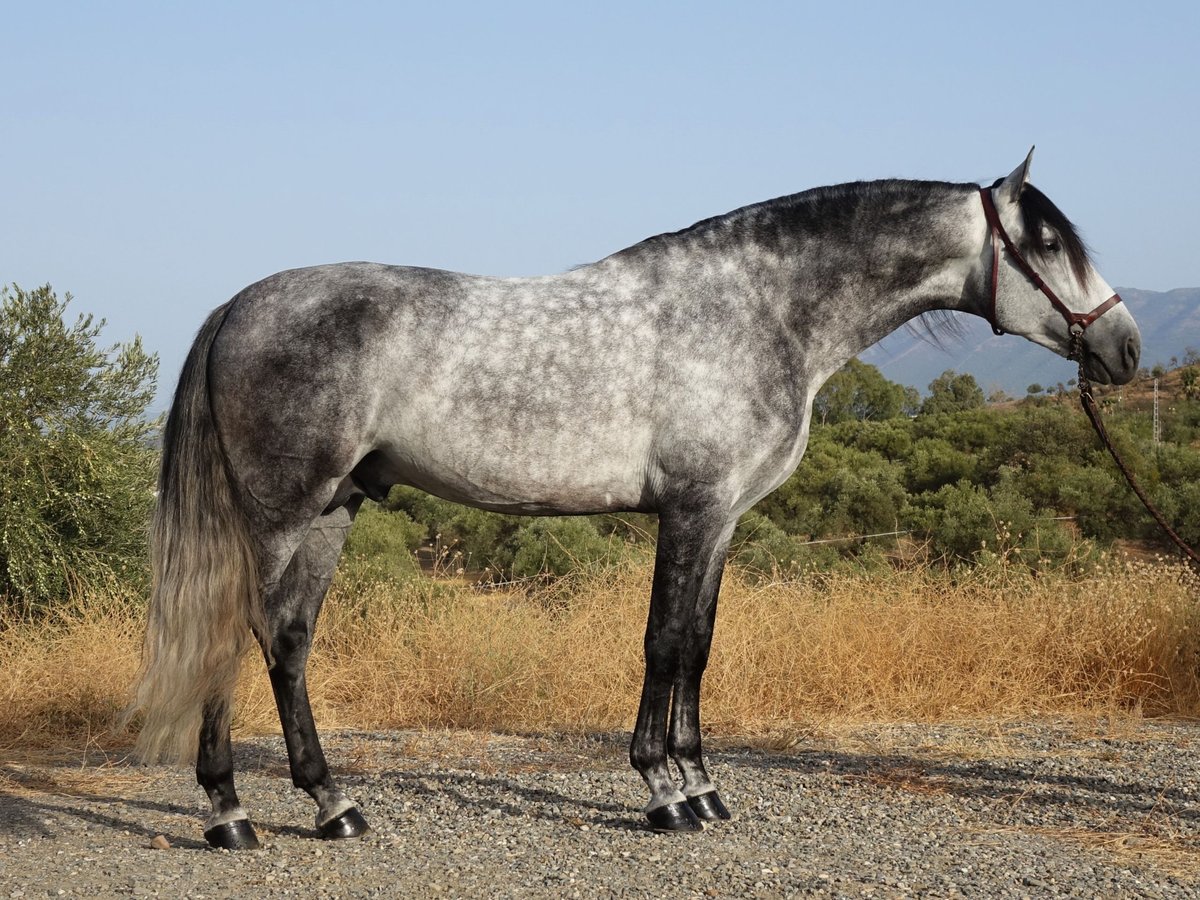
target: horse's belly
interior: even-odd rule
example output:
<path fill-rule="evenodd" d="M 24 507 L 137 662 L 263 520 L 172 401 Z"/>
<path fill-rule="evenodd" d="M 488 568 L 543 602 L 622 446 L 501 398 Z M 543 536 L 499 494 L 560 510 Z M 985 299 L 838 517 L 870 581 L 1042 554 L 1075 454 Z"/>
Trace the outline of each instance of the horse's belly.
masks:
<path fill-rule="evenodd" d="M 456 434 L 453 429 L 437 428 L 412 435 L 383 449 L 396 465 L 397 479 L 449 500 L 496 511 L 523 514 L 585 514 L 639 509 L 644 500 L 645 454 L 636 450 L 636 442 L 611 439 L 602 441 L 586 440 L 586 436 L 542 433 L 523 435 L 518 440 L 501 432 L 491 437 Z"/>

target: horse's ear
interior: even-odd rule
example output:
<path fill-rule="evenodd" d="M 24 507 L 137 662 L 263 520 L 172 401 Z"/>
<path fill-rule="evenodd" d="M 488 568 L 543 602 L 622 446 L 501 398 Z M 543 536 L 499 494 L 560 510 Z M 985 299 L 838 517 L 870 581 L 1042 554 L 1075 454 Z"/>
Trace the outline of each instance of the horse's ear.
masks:
<path fill-rule="evenodd" d="M 1034 150 L 1032 146 L 1023 163 L 1014 170 L 1000 185 L 998 191 L 998 200 L 1016 204 L 1028 180 L 1030 167 Z"/>

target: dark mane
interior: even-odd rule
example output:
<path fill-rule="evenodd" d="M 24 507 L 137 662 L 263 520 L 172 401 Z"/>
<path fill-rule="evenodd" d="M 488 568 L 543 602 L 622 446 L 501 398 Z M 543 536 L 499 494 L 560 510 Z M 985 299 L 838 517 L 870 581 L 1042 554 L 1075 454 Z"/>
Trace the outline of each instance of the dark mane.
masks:
<path fill-rule="evenodd" d="M 776 230 L 826 230 L 846 221 L 860 211 L 865 204 L 898 198 L 916 201 L 939 202 L 949 192 L 960 193 L 977 189 L 977 185 L 915 180 L 889 179 L 885 180 L 852 182 L 816 188 L 744 206 L 723 214 L 703 219 L 681 230 L 654 235 L 615 254 L 619 256 L 667 244 L 705 238 L 736 229 L 746 229 L 756 232 L 768 232 Z"/>
<path fill-rule="evenodd" d="M 1046 259 L 1046 254 L 1038 238 L 1044 225 L 1057 234 L 1062 251 L 1066 253 L 1073 272 L 1081 283 L 1085 283 L 1091 265 L 1090 252 L 1075 226 L 1044 193 L 1031 184 L 1027 184 L 1019 197 L 1024 230 L 1026 235 L 1025 248 L 1032 256 Z M 992 186 L 997 187 L 1004 179 L 998 179 Z"/>

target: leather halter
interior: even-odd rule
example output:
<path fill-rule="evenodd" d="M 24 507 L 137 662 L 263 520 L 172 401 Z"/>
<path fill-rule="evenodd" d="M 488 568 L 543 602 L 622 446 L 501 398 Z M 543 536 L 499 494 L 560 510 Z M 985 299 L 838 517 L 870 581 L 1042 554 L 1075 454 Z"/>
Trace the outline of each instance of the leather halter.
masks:
<path fill-rule="evenodd" d="M 980 188 L 980 195 L 990 232 L 992 247 L 991 292 L 988 320 L 995 334 L 1000 335 L 1004 334 L 997 321 L 996 309 L 1001 241 L 1015 264 L 1032 283 L 1039 290 L 1046 296 L 1052 305 L 1064 318 L 1071 336 L 1077 338 L 1091 323 L 1122 301 L 1116 293 L 1088 313 L 1072 312 L 1056 295 L 1020 253 L 1001 223 L 989 188 Z"/>

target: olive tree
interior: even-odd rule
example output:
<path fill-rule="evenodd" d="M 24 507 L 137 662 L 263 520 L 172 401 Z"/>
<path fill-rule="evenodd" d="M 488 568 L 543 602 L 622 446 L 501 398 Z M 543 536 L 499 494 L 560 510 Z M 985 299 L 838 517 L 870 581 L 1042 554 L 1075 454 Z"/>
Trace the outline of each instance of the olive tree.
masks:
<path fill-rule="evenodd" d="M 0 598 L 24 611 L 42 610 L 84 588 L 114 578 L 137 582 L 145 577 L 146 524 L 152 504 L 158 423 L 145 417 L 155 389 L 158 357 L 145 351 L 139 339 L 105 348 L 98 343 L 104 322 L 84 313 L 68 319 L 69 293 L 59 299 L 49 285 L 27 291 L 15 285 L 0 289 Z"/>

